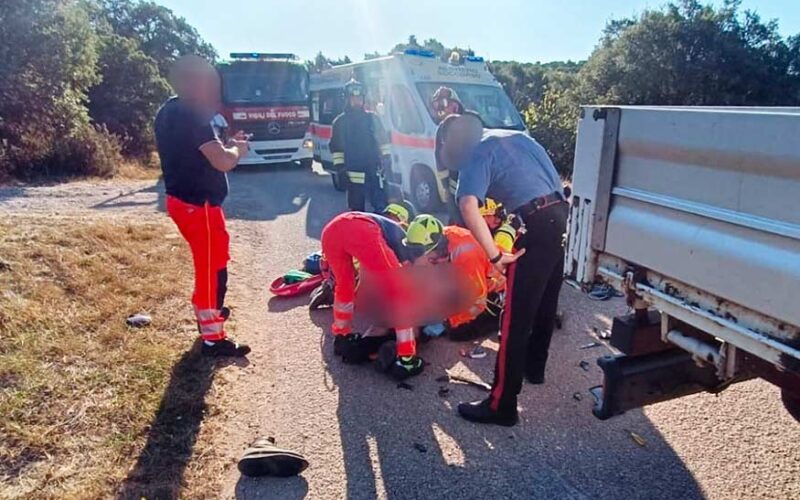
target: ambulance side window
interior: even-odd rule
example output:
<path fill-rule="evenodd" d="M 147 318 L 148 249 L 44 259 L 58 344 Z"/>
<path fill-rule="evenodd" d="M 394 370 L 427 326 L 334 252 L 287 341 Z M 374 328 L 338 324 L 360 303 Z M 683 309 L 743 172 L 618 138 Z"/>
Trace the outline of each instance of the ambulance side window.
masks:
<path fill-rule="evenodd" d="M 393 85 L 391 95 L 391 117 L 392 123 L 395 129 L 402 133 L 409 134 L 419 134 L 424 133 L 424 124 L 418 112 L 412 95 L 406 87 L 401 85 Z"/>

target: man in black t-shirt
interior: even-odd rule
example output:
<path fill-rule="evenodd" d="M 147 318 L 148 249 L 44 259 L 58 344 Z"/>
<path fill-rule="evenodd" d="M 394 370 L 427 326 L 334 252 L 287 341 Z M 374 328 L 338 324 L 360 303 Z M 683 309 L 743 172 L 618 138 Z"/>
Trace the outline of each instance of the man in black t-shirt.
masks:
<path fill-rule="evenodd" d="M 203 340 L 202 353 L 213 356 L 245 356 L 250 350 L 248 346 L 238 344 L 225 336 L 224 323 L 229 315 L 229 309 L 223 306 L 227 285 L 227 263 L 229 259 L 229 238 L 221 205 L 228 193 L 227 172 L 233 169 L 248 150 L 247 138 L 241 132 L 223 144 L 211 122 L 220 101 L 220 81 L 216 70 L 205 60 L 197 56 L 184 56 L 176 62 L 170 76 L 171 82 L 178 95 L 169 99 L 158 111 L 155 121 L 155 134 L 167 195 L 166 205 L 167 211 L 190 246 L 194 262 L 195 280 L 192 301 L 200 333 Z"/>

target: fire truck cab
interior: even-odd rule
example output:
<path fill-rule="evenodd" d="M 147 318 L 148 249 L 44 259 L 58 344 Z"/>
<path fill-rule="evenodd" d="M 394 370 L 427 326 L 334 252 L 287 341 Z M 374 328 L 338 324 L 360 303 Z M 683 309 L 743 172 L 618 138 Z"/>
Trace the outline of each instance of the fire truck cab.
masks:
<path fill-rule="evenodd" d="M 310 76 L 312 118 L 311 129 L 315 158 L 332 174 L 334 186 L 342 191 L 345 187 L 346 178 L 334 169 L 328 145 L 331 136 L 333 119 L 344 110 L 344 84 L 353 77 L 365 84 L 367 108 L 378 113 L 391 137 L 392 151 L 392 171 L 387 173 L 387 181 L 399 188 L 421 211 L 435 211 L 447 198 L 447 170 L 437 170 L 434 154 L 435 136 L 437 125 L 435 114 L 430 105 L 431 97 L 439 87 L 446 86 L 454 89 L 467 109 L 478 112 L 487 128 L 525 130 L 524 122 L 500 84 L 490 72 L 484 60 L 479 57 L 465 57 L 456 63 L 444 62 L 432 52 L 412 49 L 404 52 L 362 62 L 338 66 Z"/>
<path fill-rule="evenodd" d="M 215 125 L 221 128 L 227 128 L 229 134 L 241 130 L 251 135 L 249 154 L 240 160 L 240 164 L 269 164 L 297 162 L 310 169 L 312 162 L 312 143 L 308 132 L 310 115 L 308 71 L 294 54 L 232 53 L 229 60 L 217 65 L 222 81 L 222 120 L 215 118 Z"/>

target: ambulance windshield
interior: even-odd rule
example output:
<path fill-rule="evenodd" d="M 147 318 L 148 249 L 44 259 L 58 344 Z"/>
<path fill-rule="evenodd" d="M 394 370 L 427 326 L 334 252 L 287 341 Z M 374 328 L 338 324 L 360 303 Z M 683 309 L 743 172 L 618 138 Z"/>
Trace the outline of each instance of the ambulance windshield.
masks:
<path fill-rule="evenodd" d="M 308 100 L 308 73 L 302 66 L 290 63 L 269 61 L 253 61 L 237 62 L 219 66 L 222 77 L 224 102 L 228 104 L 267 104 L 300 103 Z"/>
<path fill-rule="evenodd" d="M 502 88 L 488 85 L 466 84 L 443 82 L 425 82 L 417 84 L 418 90 L 435 122 L 436 117 L 431 105 L 431 98 L 436 90 L 443 85 L 455 90 L 466 109 L 477 112 L 481 117 L 486 128 L 493 128 L 523 130 L 525 127 L 518 112 L 502 89 Z"/>

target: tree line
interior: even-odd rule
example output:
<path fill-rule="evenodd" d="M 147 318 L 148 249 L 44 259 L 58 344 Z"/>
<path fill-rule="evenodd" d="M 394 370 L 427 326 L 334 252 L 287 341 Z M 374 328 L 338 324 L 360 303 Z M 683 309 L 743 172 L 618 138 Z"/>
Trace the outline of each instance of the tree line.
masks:
<path fill-rule="evenodd" d="M 152 120 L 158 106 L 171 92 L 166 76 L 171 62 L 180 54 L 195 53 L 215 60 L 217 53 L 190 24 L 166 8 L 148 0 L 6 0 L 0 4 L 0 107 L 0 177 L 29 178 L 42 175 L 65 174 L 112 175 L 122 156 L 142 157 L 153 150 Z M 636 17 L 609 21 L 591 55 L 584 61 L 529 63 L 493 60 L 489 66 L 523 116 L 532 135 L 544 145 L 565 177 L 571 173 L 580 104 L 743 106 L 800 106 L 800 35 L 781 37 L 776 21 L 763 21 L 757 14 L 742 9 L 740 0 L 727 0 L 719 8 L 693 0 L 679 0 L 661 8 L 646 10 Z M 419 40 L 413 35 L 386 53 L 413 48 L 432 51 L 446 61 L 455 53 L 463 56 L 475 54 L 471 48 L 447 47 L 435 39 Z M 348 57 L 333 60 L 320 53 L 306 65 L 313 71 L 351 62 Z M 376 52 L 363 55 L 365 59 L 383 55 Z"/>

